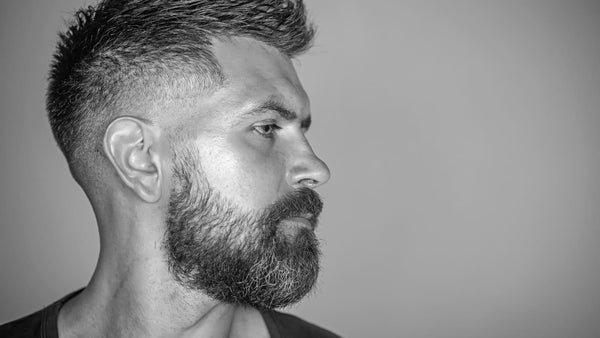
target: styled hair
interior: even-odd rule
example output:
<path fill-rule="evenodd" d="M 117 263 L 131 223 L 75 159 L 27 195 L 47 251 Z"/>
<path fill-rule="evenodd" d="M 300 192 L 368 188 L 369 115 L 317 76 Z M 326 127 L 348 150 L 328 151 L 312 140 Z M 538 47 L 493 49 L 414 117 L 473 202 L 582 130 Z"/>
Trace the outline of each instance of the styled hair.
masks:
<path fill-rule="evenodd" d="M 211 41 L 239 36 L 252 38 L 274 47 L 286 56 L 293 58 L 309 48 L 314 34 L 313 26 L 307 22 L 305 9 L 302 0 L 103 0 L 96 6 L 78 10 L 66 32 L 61 34 L 51 66 L 47 96 L 47 111 L 53 134 L 72 171 L 87 163 L 101 152 L 101 142 L 105 128 L 130 101 L 155 98 L 152 89 L 171 84 L 174 76 L 194 77 L 202 89 L 212 88 L 222 84 L 225 79 L 213 54 Z"/>

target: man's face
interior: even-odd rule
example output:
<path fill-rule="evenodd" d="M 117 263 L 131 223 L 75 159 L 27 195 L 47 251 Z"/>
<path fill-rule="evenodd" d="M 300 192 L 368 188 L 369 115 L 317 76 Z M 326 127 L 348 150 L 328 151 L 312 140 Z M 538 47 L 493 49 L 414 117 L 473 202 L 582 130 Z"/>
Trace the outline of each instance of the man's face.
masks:
<path fill-rule="evenodd" d="M 214 43 L 214 53 L 227 79 L 226 84 L 215 92 L 198 100 L 191 111 L 181 119 L 181 128 L 190 138 L 174 147 L 172 191 L 170 198 L 166 241 L 171 269 L 176 279 L 191 288 L 201 290 L 221 301 L 247 304 L 258 307 L 281 307 L 297 301 L 310 291 L 317 278 L 319 250 L 314 228 L 322 203 L 312 189 L 328 180 L 329 172 L 325 164 L 315 156 L 305 136 L 310 123 L 308 100 L 290 61 L 275 50 L 251 39 L 237 39 L 233 41 Z"/>

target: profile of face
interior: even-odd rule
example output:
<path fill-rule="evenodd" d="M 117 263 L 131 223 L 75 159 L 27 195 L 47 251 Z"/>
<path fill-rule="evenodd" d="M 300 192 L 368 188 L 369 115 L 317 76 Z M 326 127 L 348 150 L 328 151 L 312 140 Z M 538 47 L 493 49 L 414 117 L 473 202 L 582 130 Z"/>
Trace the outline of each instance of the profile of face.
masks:
<path fill-rule="evenodd" d="M 312 151 L 305 134 L 310 124 L 308 100 L 290 60 L 275 49 L 251 39 L 238 38 L 214 43 L 213 51 L 227 79 L 225 85 L 194 104 L 192 112 L 181 121 L 190 137 L 172 146 L 171 187 L 164 244 L 171 272 L 175 279 L 188 288 L 204 292 L 215 299 L 228 303 L 248 305 L 259 308 L 278 308 L 297 302 L 313 288 L 319 271 L 319 244 L 314 232 L 323 203 L 313 189 L 329 179 L 329 169 Z"/>

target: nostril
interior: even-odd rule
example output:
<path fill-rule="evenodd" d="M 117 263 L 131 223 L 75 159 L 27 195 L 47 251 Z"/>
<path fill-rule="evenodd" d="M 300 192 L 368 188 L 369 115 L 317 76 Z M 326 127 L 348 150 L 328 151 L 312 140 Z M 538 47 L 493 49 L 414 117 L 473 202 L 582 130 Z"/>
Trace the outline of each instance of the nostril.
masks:
<path fill-rule="evenodd" d="M 329 170 L 326 164 L 315 155 L 310 148 L 306 148 L 307 151 L 301 153 L 292 159 L 287 172 L 286 175 L 289 185 L 293 187 L 301 187 L 303 186 L 312 189 L 314 189 L 327 182 L 329 178 Z"/>
<path fill-rule="evenodd" d="M 305 178 L 299 181 L 300 184 L 310 187 L 312 187 L 318 184 L 318 181 L 314 179 L 309 178 Z"/>

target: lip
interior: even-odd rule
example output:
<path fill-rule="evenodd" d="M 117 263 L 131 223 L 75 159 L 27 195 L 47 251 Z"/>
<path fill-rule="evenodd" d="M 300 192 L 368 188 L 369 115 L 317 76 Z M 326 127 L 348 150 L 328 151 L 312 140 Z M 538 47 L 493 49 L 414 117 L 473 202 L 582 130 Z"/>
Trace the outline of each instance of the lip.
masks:
<path fill-rule="evenodd" d="M 308 219 L 304 217 L 292 217 L 284 220 L 285 223 L 292 223 L 296 225 L 304 227 L 312 230 L 314 227 L 311 221 Z"/>

